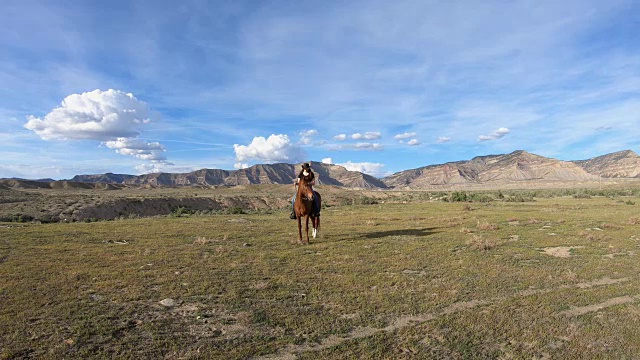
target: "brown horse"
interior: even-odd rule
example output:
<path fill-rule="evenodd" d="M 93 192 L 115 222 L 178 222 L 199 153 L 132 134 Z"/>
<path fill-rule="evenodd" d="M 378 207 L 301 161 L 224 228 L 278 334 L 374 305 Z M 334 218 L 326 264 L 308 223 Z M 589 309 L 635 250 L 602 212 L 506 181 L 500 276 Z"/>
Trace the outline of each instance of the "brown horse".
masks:
<path fill-rule="evenodd" d="M 306 221 L 305 232 L 306 230 L 306 243 L 309 244 L 309 218 L 311 218 L 313 230 L 312 235 L 315 239 L 318 234 L 320 223 L 320 218 L 314 214 L 314 196 L 318 196 L 318 209 L 321 205 L 321 198 L 319 193 L 313 191 L 311 183 L 310 184 L 311 179 L 304 176 L 300 178 L 298 185 L 297 193 L 294 205 L 294 210 L 298 223 L 299 237 L 298 242 L 302 244 L 302 217 L 305 217 Z"/>

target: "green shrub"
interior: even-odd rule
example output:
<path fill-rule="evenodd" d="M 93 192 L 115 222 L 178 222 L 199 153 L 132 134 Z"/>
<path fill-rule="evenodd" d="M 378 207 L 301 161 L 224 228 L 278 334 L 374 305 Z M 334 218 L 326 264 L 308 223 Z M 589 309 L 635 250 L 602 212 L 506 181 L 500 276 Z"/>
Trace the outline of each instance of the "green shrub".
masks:
<path fill-rule="evenodd" d="M 230 214 L 246 214 L 246 212 L 240 207 L 236 207 L 229 208 L 227 212 Z"/>
<path fill-rule="evenodd" d="M 503 201 L 510 202 L 530 202 L 534 201 L 533 197 L 528 196 L 521 194 L 515 194 L 517 195 L 510 196 Z"/>

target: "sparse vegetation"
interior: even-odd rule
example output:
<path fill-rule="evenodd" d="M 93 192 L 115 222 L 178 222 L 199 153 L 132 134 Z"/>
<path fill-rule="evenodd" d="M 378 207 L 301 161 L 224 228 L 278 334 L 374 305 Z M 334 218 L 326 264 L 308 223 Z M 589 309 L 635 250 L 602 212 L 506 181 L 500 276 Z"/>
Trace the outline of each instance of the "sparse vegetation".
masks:
<path fill-rule="evenodd" d="M 249 193 L 224 189 L 214 194 L 198 188 L 198 197 L 215 195 L 231 204 L 228 208 L 195 210 L 190 216 L 165 216 L 130 218 L 127 211 L 119 221 L 79 221 L 66 223 L 2 222 L 0 231 L 0 358 L 211 358 L 242 359 L 273 355 L 306 359 L 387 358 L 640 358 L 638 302 L 638 217 L 636 208 L 597 194 L 586 202 L 567 190 L 562 196 L 550 198 L 536 196 L 534 202 L 510 202 L 512 190 L 484 194 L 494 199 L 491 203 L 473 204 L 473 211 L 460 210 L 463 204 L 439 201 L 440 193 L 355 192 L 326 188 L 322 198 L 333 206 L 323 210 L 320 237 L 307 246 L 294 245 L 298 226 L 288 219 L 289 189 L 273 188 L 275 198 L 282 198 L 283 205 L 258 212 L 233 201 L 251 202 L 251 196 L 262 199 L 264 191 Z M 360 199 L 360 195 L 377 199 L 377 205 L 342 204 L 340 198 Z M 550 249 L 564 250 L 566 257 L 550 256 Z M 247 213 L 240 215 L 231 213 L 235 205 Z"/>
<path fill-rule="evenodd" d="M 241 207 L 236 206 L 229 209 L 226 211 L 230 214 L 246 214 L 245 210 Z"/>
<path fill-rule="evenodd" d="M 479 230 L 490 231 L 497 230 L 499 229 L 499 225 L 497 224 L 485 222 L 478 222 L 477 227 Z"/>
<path fill-rule="evenodd" d="M 472 234 L 470 239 L 465 243 L 469 246 L 474 249 L 482 251 L 487 251 L 495 248 L 497 244 L 495 240 L 486 238 L 480 235 Z"/>

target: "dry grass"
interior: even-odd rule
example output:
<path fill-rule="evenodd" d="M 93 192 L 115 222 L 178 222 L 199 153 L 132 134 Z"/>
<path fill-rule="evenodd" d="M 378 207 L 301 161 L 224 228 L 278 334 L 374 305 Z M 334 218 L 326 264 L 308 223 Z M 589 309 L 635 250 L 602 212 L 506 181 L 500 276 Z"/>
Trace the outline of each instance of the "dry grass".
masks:
<path fill-rule="evenodd" d="M 228 234 L 224 234 L 222 238 L 222 240 L 213 239 L 202 236 L 198 236 L 194 241 L 194 244 L 199 245 L 205 245 L 211 243 L 227 242 L 229 236 Z"/>
<path fill-rule="evenodd" d="M 611 223 L 603 223 L 600 227 L 603 229 L 607 229 L 611 230 L 611 229 L 615 230 L 619 230 L 623 229 L 623 227 L 619 225 Z"/>
<path fill-rule="evenodd" d="M 580 232 L 579 236 L 586 239 L 586 240 L 590 242 L 598 241 L 602 238 L 595 233 L 590 231 L 583 231 L 581 232 Z"/>
<path fill-rule="evenodd" d="M 473 230 L 472 230 L 468 228 L 464 227 L 459 230 L 461 231 L 459 232 L 464 233 L 466 234 L 473 233 Z"/>
<path fill-rule="evenodd" d="M 484 222 L 479 222 L 477 223 L 477 227 L 479 230 L 488 231 L 494 231 L 499 229 L 499 225 L 494 223 Z"/>
<path fill-rule="evenodd" d="M 35 358 L 55 359 L 116 358 L 211 358 L 242 359 L 272 356 L 283 358 L 318 359 L 368 358 L 373 359 L 552 358 L 557 359 L 640 358 L 640 312 L 636 296 L 640 294 L 637 226 L 627 225 L 606 228 L 601 224 L 617 224 L 638 216 L 634 207 L 595 197 L 588 201 L 567 198 L 477 207 L 472 216 L 461 214 L 459 203 L 426 203 L 332 206 L 323 211 L 322 238 L 303 246 L 288 243 L 297 236 L 297 227 L 285 210 L 266 213 L 144 218 L 86 223 L 0 224 L 0 359 Z M 496 225 L 515 217 L 552 225 L 552 230 L 540 231 L 541 226 L 475 226 L 481 223 Z M 563 247 L 576 249 L 568 258 L 550 257 L 538 249 Z M 558 213 L 546 211 L 556 204 L 562 207 L 563 224 L 557 221 Z M 368 220 L 376 226 L 363 226 Z M 114 243 L 127 239 L 127 245 Z"/>
<path fill-rule="evenodd" d="M 480 235 L 473 234 L 469 240 L 465 244 L 474 249 L 482 251 L 487 251 L 493 249 L 497 246 L 497 242 L 493 239 L 487 239 Z"/>

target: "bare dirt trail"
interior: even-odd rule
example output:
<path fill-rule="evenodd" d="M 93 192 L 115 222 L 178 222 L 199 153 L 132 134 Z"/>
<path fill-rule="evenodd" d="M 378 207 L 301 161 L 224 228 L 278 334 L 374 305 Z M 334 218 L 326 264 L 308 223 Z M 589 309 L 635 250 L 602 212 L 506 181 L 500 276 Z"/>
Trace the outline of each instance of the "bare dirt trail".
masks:
<path fill-rule="evenodd" d="M 261 360 L 289 360 L 298 358 L 296 354 L 321 351 L 341 344 L 347 341 L 368 337 L 381 332 L 390 333 L 406 327 L 413 326 L 445 316 L 522 297 L 530 296 L 571 289 L 587 289 L 595 287 L 619 284 L 629 281 L 629 278 L 621 278 L 613 279 L 607 277 L 587 282 L 583 282 L 551 288 L 533 289 L 520 291 L 510 296 L 500 297 L 482 300 L 475 300 L 454 303 L 435 313 L 428 313 L 398 317 L 390 321 L 390 325 L 383 328 L 361 327 L 355 329 L 345 336 L 338 336 L 332 335 L 315 344 L 289 345 L 276 353 L 255 358 Z M 576 316 L 604 309 L 611 306 L 630 303 L 640 300 L 640 294 L 610 299 L 602 303 L 581 307 L 576 307 L 556 314 L 562 316 Z"/>

